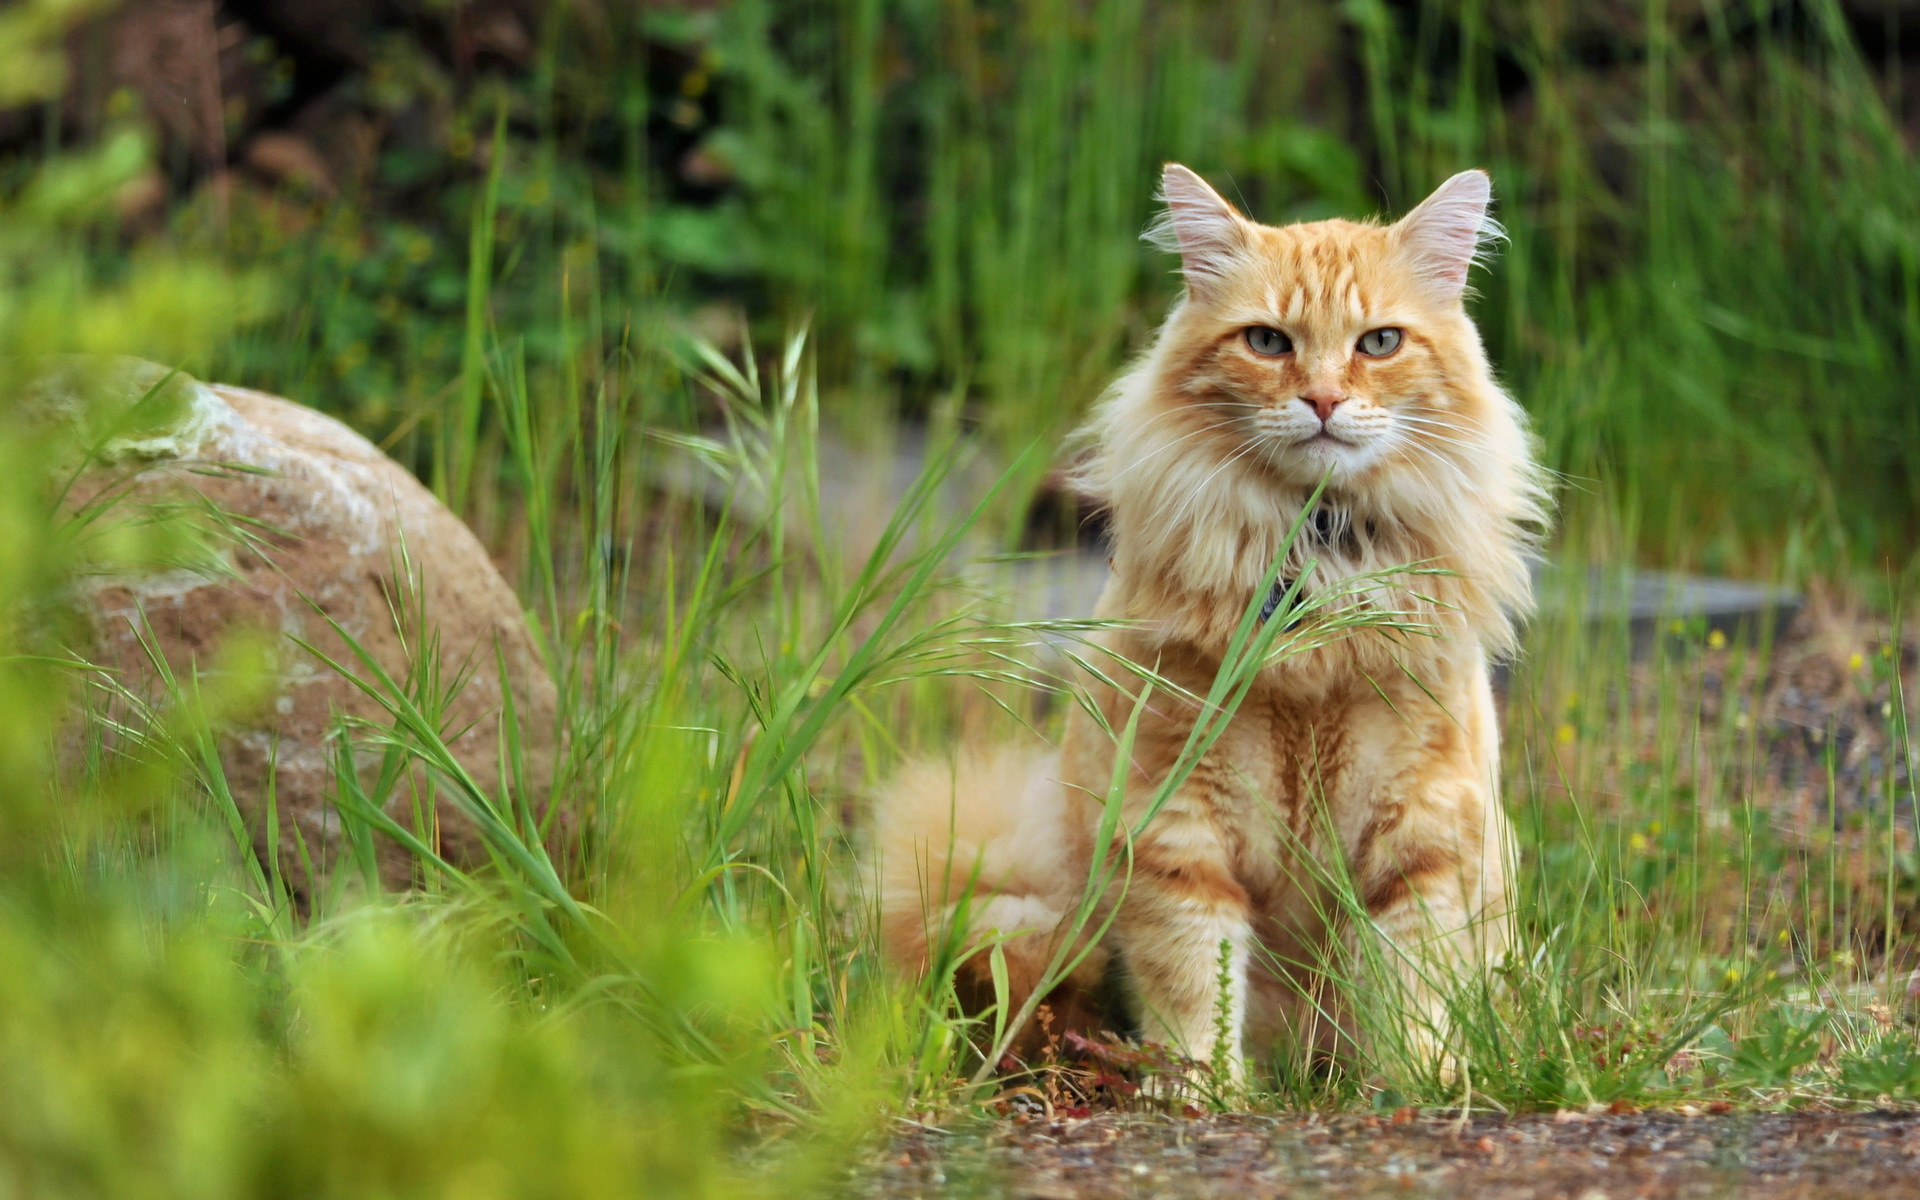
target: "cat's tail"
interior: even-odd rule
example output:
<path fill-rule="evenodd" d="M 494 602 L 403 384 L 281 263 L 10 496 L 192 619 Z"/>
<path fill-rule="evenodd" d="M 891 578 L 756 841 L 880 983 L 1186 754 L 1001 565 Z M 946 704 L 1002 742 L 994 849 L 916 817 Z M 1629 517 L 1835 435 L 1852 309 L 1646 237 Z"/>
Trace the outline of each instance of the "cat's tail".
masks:
<path fill-rule="evenodd" d="M 1003 747 L 964 751 L 952 761 L 919 761 L 903 769 L 877 798 L 874 833 L 883 952 L 896 967 L 915 975 L 964 955 L 955 973 L 956 990 L 965 1008 L 976 1013 L 996 1000 L 988 942 L 999 940 L 1006 969 L 1008 1017 L 1019 1010 L 1066 939 L 1087 877 L 1090 831 L 1081 827 L 1053 753 Z M 1046 997 L 1055 1030 L 1102 1024 L 1100 993 L 1108 958 L 1103 947 L 1094 947 L 1071 975 Z M 1097 916 L 1081 932 L 1076 954 L 1098 924 Z"/>

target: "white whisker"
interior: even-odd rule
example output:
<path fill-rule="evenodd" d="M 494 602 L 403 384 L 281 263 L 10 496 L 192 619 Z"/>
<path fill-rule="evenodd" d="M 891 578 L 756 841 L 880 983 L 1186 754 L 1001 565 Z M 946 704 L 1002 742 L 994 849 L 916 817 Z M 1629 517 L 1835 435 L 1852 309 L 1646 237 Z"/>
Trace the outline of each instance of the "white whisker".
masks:
<path fill-rule="evenodd" d="M 1424 441 L 1438 442 L 1456 447 L 1464 453 L 1476 459 L 1485 459 L 1488 454 L 1487 448 L 1464 439 L 1438 432 L 1439 427 L 1431 427 L 1423 420 L 1402 415 L 1396 419 L 1402 421 L 1419 429 L 1419 438 Z"/>
<path fill-rule="evenodd" d="M 1246 445 L 1220 465 L 1196 486 L 1168 526 L 1175 529 L 1184 520 L 1188 509 L 1201 498 L 1208 484 L 1222 472 L 1260 446 L 1259 440 L 1250 440 Z"/>
<path fill-rule="evenodd" d="M 1472 491 L 1474 486 L 1463 470 L 1455 463 L 1445 457 L 1431 447 L 1422 444 L 1419 440 L 1408 437 L 1403 434 L 1395 433 L 1390 436 L 1390 447 L 1398 449 L 1403 449 L 1424 454 L 1437 463 L 1451 470 L 1459 481 L 1463 489 Z"/>
<path fill-rule="evenodd" d="M 1130 464 L 1112 477 L 1109 483 L 1117 482 L 1136 469 L 1169 450 L 1201 434 L 1232 427 L 1233 421 L 1220 421 L 1188 432 L 1162 445 Z"/>
<path fill-rule="evenodd" d="M 1403 412 L 1398 412 L 1393 414 L 1395 420 L 1429 429 L 1446 431 L 1450 433 L 1465 436 L 1470 432 L 1451 422 L 1432 417 Z"/>

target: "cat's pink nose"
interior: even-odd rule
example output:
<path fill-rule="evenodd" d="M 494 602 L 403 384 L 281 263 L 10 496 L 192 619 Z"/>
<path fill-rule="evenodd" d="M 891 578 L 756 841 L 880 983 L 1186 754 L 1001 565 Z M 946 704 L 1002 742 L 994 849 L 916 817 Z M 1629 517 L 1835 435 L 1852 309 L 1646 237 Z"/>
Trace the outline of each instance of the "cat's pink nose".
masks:
<path fill-rule="evenodd" d="M 1328 391 L 1313 391 L 1298 397 L 1301 401 L 1313 409 L 1323 424 L 1329 420 L 1336 406 L 1344 401 L 1347 397 Z"/>

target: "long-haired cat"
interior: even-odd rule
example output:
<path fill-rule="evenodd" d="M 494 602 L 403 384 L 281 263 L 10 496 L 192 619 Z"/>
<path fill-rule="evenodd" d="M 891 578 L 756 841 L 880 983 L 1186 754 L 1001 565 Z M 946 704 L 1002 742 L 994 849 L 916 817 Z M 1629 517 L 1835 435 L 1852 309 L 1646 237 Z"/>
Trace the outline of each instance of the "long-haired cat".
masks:
<path fill-rule="evenodd" d="M 1121 807 L 1134 844 L 1109 933 L 1066 986 L 1088 984 L 1113 961 L 1141 1036 L 1205 1060 L 1233 1061 L 1291 1044 L 1332 1048 L 1355 1010 L 1403 1013 L 1395 1040 L 1419 1062 L 1450 1072 L 1448 987 L 1480 976 L 1507 941 L 1509 833 L 1497 791 L 1498 735 L 1489 674 L 1531 601 L 1527 560 L 1546 517 L 1546 499 L 1520 410 L 1496 383 L 1463 299 L 1470 267 L 1497 231 L 1484 172 L 1459 173 L 1394 225 L 1333 220 L 1271 228 L 1246 219 L 1189 169 L 1169 164 L 1162 179 L 1166 214 L 1148 237 L 1179 254 L 1186 288 L 1148 352 L 1116 382 L 1089 425 L 1082 481 L 1110 513 L 1113 574 L 1095 614 L 1117 622 L 1101 634 L 1107 649 L 1204 698 L 1244 613 L 1298 623 L 1287 652 L 1263 668 L 1222 735 L 1144 827 L 1139 822 L 1192 732 L 1200 706 L 1164 686 L 1144 698 Z M 1074 711 L 1059 752 L 964 748 L 953 761 L 909 766 L 881 798 L 875 818 L 885 947 L 901 966 L 923 968 L 937 939 L 1001 936 L 1013 1004 L 1032 990 L 1062 937 L 1083 885 L 1114 768 L 1115 737 L 1134 714 L 1139 692 L 1118 674 L 1083 681 L 1107 725 Z M 1259 595 L 1295 523 L 1302 529 L 1278 575 L 1323 604 L 1294 617 Z M 992 995 L 985 953 L 962 965 L 963 994 Z M 1381 622 L 1315 638 L 1355 605 Z M 1387 969 L 1350 974 L 1343 990 L 1329 976 L 1363 959 Z"/>

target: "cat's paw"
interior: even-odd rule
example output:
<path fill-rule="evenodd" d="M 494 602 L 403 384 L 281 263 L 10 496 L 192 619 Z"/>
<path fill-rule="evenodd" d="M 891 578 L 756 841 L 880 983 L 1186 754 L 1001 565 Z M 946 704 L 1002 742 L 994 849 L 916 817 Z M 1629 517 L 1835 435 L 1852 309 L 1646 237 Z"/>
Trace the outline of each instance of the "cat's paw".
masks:
<path fill-rule="evenodd" d="M 1223 1073 L 1203 1064 L 1189 1061 L 1182 1067 L 1167 1066 L 1154 1069 L 1141 1078 L 1139 1095 L 1175 1109 L 1188 1104 L 1235 1107 L 1243 1101 L 1248 1091 L 1249 1075 L 1247 1061 L 1240 1059 L 1229 1059 Z"/>
<path fill-rule="evenodd" d="M 1169 1068 L 1152 1071 L 1140 1081 L 1138 1094 L 1145 1099 L 1175 1108 L 1198 1101 L 1204 1096 L 1200 1070 L 1196 1067 L 1183 1070 Z"/>

